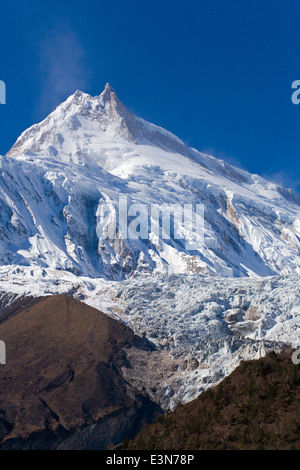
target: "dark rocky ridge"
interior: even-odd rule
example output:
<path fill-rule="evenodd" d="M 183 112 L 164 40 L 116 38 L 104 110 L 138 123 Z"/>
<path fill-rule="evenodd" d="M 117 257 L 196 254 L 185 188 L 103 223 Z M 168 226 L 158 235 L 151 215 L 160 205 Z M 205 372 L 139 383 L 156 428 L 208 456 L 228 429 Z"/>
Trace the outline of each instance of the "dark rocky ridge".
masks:
<path fill-rule="evenodd" d="M 65 295 L 58 295 L 41 299 L 32 305 L 30 301 L 27 306 L 19 311 L 14 310 L 13 316 L 2 316 L 3 321 L 0 325 L 0 338 L 6 343 L 7 353 L 7 365 L 0 365 L 0 449 L 104 449 L 111 445 L 118 445 L 126 435 L 133 438 L 145 422 L 150 424 L 161 410 L 146 394 L 139 391 L 124 379 L 121 368 L 126 362 L 126 349 L 132 346 L 151 350 L 151 345 L 139 338 L 125 325 L 84 304 Z"/>
<path fill-rule="evenodd" d="M 37 297 L 25 295 L 19 295 L 11 293 L 0 292 L 0 323 L 2 323 L 18 313 L 22 310 L 31 306 L 40 301 L 43 297 Z"/>

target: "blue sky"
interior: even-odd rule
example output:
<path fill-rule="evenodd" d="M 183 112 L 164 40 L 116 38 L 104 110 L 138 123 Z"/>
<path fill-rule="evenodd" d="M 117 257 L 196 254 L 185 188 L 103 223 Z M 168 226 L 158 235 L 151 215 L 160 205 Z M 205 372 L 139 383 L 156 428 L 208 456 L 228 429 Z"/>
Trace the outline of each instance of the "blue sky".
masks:
<path fill-rule="evenodd" d="M 0 80 L 5 80 L 7 88 L 7 105 L 0 105 L 0 154 L 5 154 L 23 130 L 46 117 L 57 105 L 77 89 L 96 95 L 101 93 L 107 81 L 114 87 L 121 100 L 132 112 L 173 132 L 189 145 L 217 156 L 248 170 L 300 191 L 300 141 L 299 136 L 300 106 L 291 104 L 292 82 L 300 78 L 300 2 L 296 0 L 242 0 L 184 0 L 151 0 L 109 0 L 17 1 L 1 3 L 0 35 L 1 43 Z"/>

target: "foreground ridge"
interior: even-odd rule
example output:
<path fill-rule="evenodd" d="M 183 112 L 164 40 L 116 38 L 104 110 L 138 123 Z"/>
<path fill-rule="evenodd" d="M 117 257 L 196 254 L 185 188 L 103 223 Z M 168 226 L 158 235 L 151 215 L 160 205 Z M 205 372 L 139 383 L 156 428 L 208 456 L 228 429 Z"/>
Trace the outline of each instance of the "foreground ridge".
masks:
<path fill-rule="evenodd" d="M 117 445 L 128 435 L 134 436 L 143 423 L 151 422 L 160 409 L 155 403 L 151 402 L 147 394 L 139 391 L 125 380 L 120 368 L 126 359 L 126 349 L 134 346 L 146 349 L 150 347 L 134 335 L 133 331 L 122 323 L 110 318 L 99 311 L 65 295 L 57 295 L 41 299 L 37 302 L 26 301 L 3 319 L 0 325 L 1 337 L 7 347 L 7 364 L 0 367 L 0 395 L 1 399 L 0 432 L 0 449 L 105 449 L 110 445 Z"/>
<path fill-rule="evenodd" d="M 195 400 L 185 405 L 178 405 L 174 412 L 158 418 L 156 422 L 142 430 L 135 440 L 124 443 L 122 447 L 131 450 L 205 450 L 232 450 L 253 449 L 300 450 L 299 430 L 300 426 L 300 365 L 294 365 L 291 360 L 292 350 L 286 350 L 280 354 L 272 352 L 267 356 L 258 360 L 244 362 L 215 388 L 203 393 Z"/>

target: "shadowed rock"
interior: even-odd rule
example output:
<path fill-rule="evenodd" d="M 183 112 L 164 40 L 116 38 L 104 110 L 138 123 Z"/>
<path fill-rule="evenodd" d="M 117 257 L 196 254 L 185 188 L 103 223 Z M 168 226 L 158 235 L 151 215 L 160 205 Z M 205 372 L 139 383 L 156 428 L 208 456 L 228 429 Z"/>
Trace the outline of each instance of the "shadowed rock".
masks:
<path fill-rule="evenodd" d="M 142 393 L 125 381 L 120 370 L 126 359 L 125 349 L 139 342 L 133 332 L 123 324 L 84 304 L 65 295 L 59 295 L 46 298 L 10 317 L 0 325 L 0 337 L 7 345 L 7 365 L 0 365 L 0 448 L 43 448 L 104 449 L 111 444 L 116 446 L 126 435 L 133 436 L 144 423 L 152 421 L 159 409 L 146 394 Z"/>

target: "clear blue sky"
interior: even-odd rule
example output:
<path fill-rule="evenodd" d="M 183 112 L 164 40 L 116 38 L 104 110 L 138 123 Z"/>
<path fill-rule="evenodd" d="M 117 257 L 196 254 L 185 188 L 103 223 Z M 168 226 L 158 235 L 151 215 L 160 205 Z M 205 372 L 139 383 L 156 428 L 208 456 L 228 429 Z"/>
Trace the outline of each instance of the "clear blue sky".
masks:
<path fill-rule="evenodd" d="M 7 105 L 0 105 L 0 154 L 6 153 L 23 130 L 41 120 L 77 88 L 94 95 L 99 94 L 107 81 L 112 85 L 125 105 L 136 114 L 173 132 L 189 145 L 234 163 L 254 173 L 258 173 L 285 185 L 300 190 L 300 140 L 299 135 L 300 107 L 291 103 L 291 83 L 300 78 L 300 0 L 150 0 L 104 0 L 19 1 L 1 2 L 0 34 L 1 42 L 0 80 L 5 80 L 7 87 Z"/>

